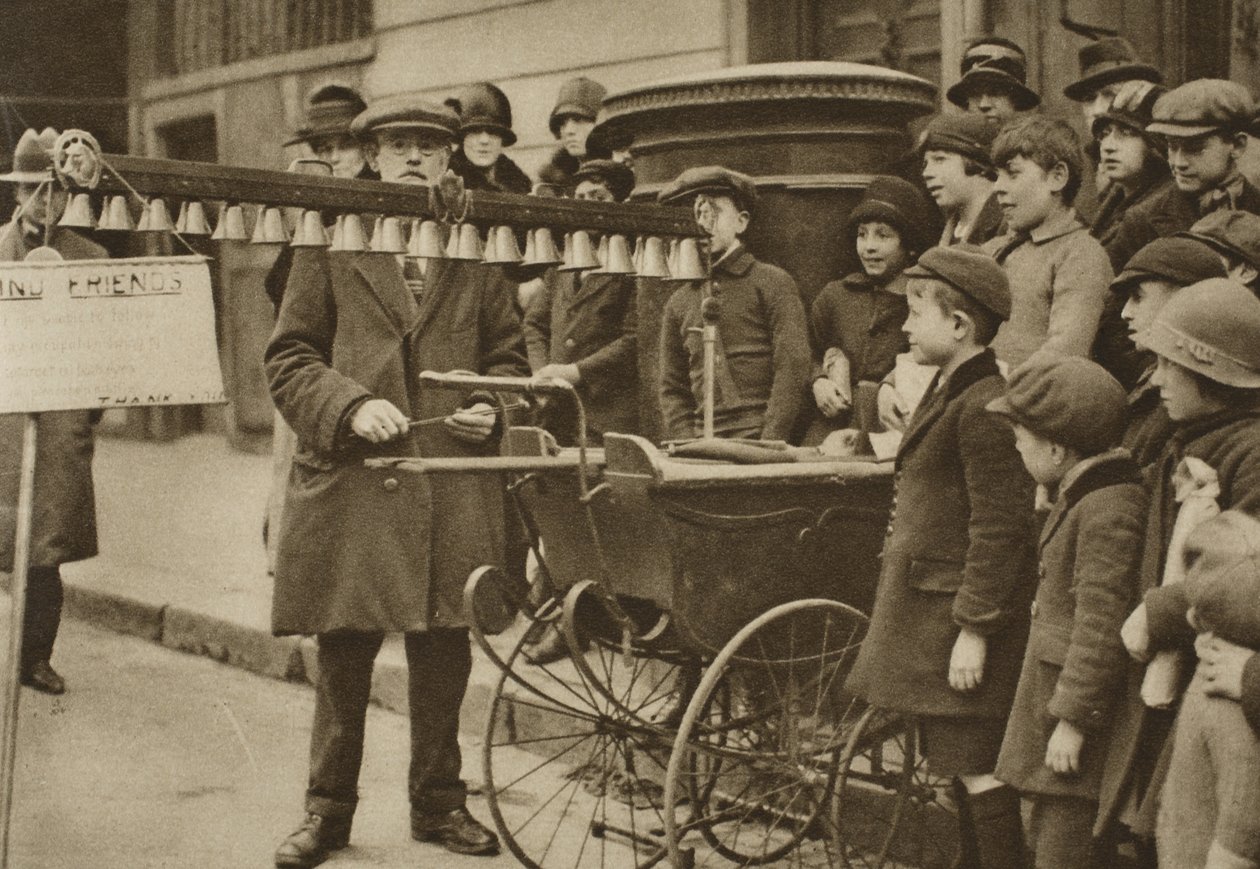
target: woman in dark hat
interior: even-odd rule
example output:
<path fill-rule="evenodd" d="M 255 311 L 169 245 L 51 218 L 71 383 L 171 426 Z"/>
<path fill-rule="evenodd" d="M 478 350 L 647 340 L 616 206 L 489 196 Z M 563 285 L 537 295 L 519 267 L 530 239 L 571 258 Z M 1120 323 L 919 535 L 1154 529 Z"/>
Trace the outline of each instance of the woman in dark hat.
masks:
<path fill-rule="evenodd" d="M 586 77 L 578 77 L 567 81 L 562 85 L 549 119 L 549 128 L 560 145 L 539 172 L 539 193 L 556 196 L 570 196 L 575 185 L 574 175 L 588 154 L 588 140 L 595 127 L 600 108 L 607 91 L 602 84 Z M 610 156 L 602 153 L 594 156 Z"/>
<path fill-rule="evenodd" d="M 932 245 L 937 224 L 932 205 L 914 185 L 897 177 L 881 176 L 874 179 L 849 218 L 846 242 L 854 244 L 863 270 L 827 284 L 815 298 L 809 318 L 816 366 L 811 390 L 818 413 L 805 438 L 807 446 L 818 443 L 832 431 L 847 427 L 868 428 L 875 418 L 874 389 L 860 390 L 860 383 L 878 384 L 894 367 L 897 355 L 908 349 L 902 327 L 908 312 L 903 271 L 916 262 L 918 254 Z M 870 392 L 869 407 L 861 406 L 865 393 Z"/>
<path fill-rule="evenodd" d="M 985 37 L 971 43 L 965 51 L 960 64 L 961 78 L 946 93 L 947 99 L 952 103 L 971 112 L 981 114 L 997 126 L 1001 126 L 1018 112 L 1028 111 L 1040 105 L 1040 96 L 1026 85 L 1027 65 L 1025 52 L 1016 42 L 1000 37 Z"/>
<path fill-rule="evenodd" d="M 506 95 L 494 84 L 483 82 L 466 86 L 458 96 L 446 102 L 460 115 L 460 144 L 450 160 L 450 169 L 463 179 L 467 188 L 525 194 L 531 191 L 533 182 L 519 166 L 502 152 L 518 139 L 512 129 L 511 107 Z"/>
<path fill-rule="evenodd" d="M 367 106 L 358 91 L 343 85 L 331 84 L 319 88 L 308 94 L 304 122 L 284 145 L 306 144 L 317 158 L 329 163 L 334 177 L 378 180 L 379 176 L 368 164 L 359 141 L 350 131 L 351 121 Z"/>
<path fill-rule="evenodd" d="M 1098 173 L 1108 186 L 1090 231 L 1106 247 L 1115 236 L 1124 214 L 1134 205 L 1167 188 L 1172 184 L 1167 162 L 1159 143 L 1144 130 L 1151 121 L 1151 110 L 1156 100 L 1164 91 L 1154 86 L 1136 106 L 1122 108 L 1112 105 L 1097 114 L 1090 127 L 1098 149 Z M 1118 271 L 1126 264 L 1113 258 L 1113 268 Z"/>

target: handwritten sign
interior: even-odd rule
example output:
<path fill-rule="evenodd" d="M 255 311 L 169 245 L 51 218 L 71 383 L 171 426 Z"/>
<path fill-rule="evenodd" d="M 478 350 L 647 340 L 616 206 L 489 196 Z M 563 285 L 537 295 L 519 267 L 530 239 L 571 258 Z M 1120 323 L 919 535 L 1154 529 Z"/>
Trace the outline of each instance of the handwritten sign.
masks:
<path fill-rule="evenodd" d="M 217 350 L 209 271 L 204 257 L 190 257 L 0 263 L 0 413 L 163 405 L 223 403 L 224 393 Z"/>

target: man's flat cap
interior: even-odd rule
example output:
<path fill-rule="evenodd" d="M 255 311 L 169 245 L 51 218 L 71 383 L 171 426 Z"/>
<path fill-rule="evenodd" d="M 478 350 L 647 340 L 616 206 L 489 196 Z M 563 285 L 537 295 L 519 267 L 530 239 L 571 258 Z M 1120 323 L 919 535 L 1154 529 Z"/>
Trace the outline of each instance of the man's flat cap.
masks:
<path fill-rule="evenodd" d="M 937 279 L 949 284 L 1004 321 L 1009 319 L 1011 311 L 1011 297 L 1008 278 L 1005 271 L 988 253 L 973 245 L 962 244 L 946 247 L 933 247 L 921 255 L 917 263 L 904 273 L 907 277 Z"/>
<path fill-rule="evenodd" d="M 1160 97 L 1154 105 L 1151 124 L 1147 128 L 1147 132 L 1164 136 L 1193 137 L 1219 131 L 1229 132 L 1244 131 L 1253 121 L 1256 114 L 1256 106 L 1249 90 L 1244 86 L 1235 82 L 1217 79 L 1198 79 L 1179 86 Z"/>
<path fill-rule="evenodd" d="M 1087 43 L 1079 51 L 1080 78 L 1066 86 L 1063 92 L 1069 99 L 1080 102 L 1092 99 L 1095 93 L 1107 85 L 1130 80 L 1142 80 L 1158 84 L 1162 82 L 1162 76 L 1157 68 L 1138 59 L 1136 52 L 1128 40 L 1118 36 L 1105 38 Z"/>
<path fill-rule="evenodd" d="M 360 135 L 386 129 L 414 129 L 427 130 L 442 134 L 454 139 L 460 127 L 460 117 L 451 107 L 416 97 L 403 95 L 384 99 L 372 103 L 351 122 L 351 132 Z"/>
<path fill-rule="evenodd" d="M 608 159 L 585 160 L 574 174 L 574 183 L 585 179 L 604 184 L 617 202 L 627 199 L 635 185 L 635 176 L 632 168 L 623 163 Z"/>
<path fill-rule="evenodd" d="M 1105 451 L 1118 443 L 1126 428 L 1128 411 L 1126 391 L 1104 368 L 1083 357 L 1061 355 L 1040 350 L 1012 371 L 1004 394 L 987 404 L 986 410 L 1007 417 L 1046 439 L 1071 448 L 1087 456 Z"/>
<path fill-rule="evenodd" d="M 942 113 L 931 119 L 924 129 L 917 143 L 917 150 L 920 155 L 929 150 L 956 152 L 987 167 L 992 167 L 991 148 L 998 132 L 997 128 L 982 115 L 974 113 Z"/>
<path fill-rule="evenodd" d="M 1186 232 L 1178 234 L 1200 241 L 1228 257 L 1240 260 L 1260 269 L 1260 215 L 1236 210 L 1217 210 L 1201 218 Z"/>
<path fill-rule="evenodd" d="M 663 204 L 681 204 L 702 193 L 726 195 L 734 199 L 739 208 L 750 214 L 754 212 L 757 199 L 755 184 L 750 176 L 719 166 L 705 166 L 687 169 L 660 191 L 657 201 Z"/>
<path fill-rule="evenodd" d="M 1195 238 L 1179 235 L 1156 239 L 1138 250 L 1110 285 L 1113 291 L 1127 293 L 1137 284 L 1146 280 L 1166 281 L 1177 286 L 1185 286 L 1212 278 L 1226 278 L 1225 269 L 1217 253 L 1203 241 Z"/>

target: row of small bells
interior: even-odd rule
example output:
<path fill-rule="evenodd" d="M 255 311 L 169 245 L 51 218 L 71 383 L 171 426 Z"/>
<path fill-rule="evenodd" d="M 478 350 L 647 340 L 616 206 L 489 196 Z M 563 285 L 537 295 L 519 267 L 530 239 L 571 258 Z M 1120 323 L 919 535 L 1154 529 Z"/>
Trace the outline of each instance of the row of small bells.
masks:
<path fill-rule="evenodd" d="M 99 222 L 95 220 L 88 193 L 77 193 L 72 196 L 58 225 L 107 231 L 174 232 L 189 236 L 208 236 L 213 240 L 248 240 L 256 244 L 288 244 L 294 247 L 323 247 L 336 251 L 368 251 L 420 258 L 477 261 L 489 264 L 557 265 L 559 271 L 587 271 L 684 281 L 703 280 L 707 275 L 696 238 L 669 239 L 639 236 L 632 253 L 625 235 L 603 235 L 596 246 L 587 231 L 579 230 L 565 234 L 562 255 L 549 228 L 528 229 L 524 252 L 519 249 L 514 229 L 506 225 L 491 227 L 484 243 L 476 227 L 464 222 L 445 228 L 438 221 L 413 219 L 406 238 L 400 217 L 377 217 L 370 239 L 365 233 L 362 218 L 356 214 L 337 215 L 330 238 L 319 211 L 304 210 L 291 237 L 280 208 L 260 205 L 252 234 L 246 232 L 244 209 L 240 204 L 221 205 L 217 226 L 212 233 L 201 201 L 185 201 L 173 222 L 162 197 L 149 199 L 137 223 L 133 223 L 124 195 L 107 198 Z"/>

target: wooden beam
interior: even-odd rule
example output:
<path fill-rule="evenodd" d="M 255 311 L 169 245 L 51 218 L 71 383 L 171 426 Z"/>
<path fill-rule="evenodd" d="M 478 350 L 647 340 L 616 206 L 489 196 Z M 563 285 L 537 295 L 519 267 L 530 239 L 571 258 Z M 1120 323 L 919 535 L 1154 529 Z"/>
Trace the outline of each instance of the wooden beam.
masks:
<path fill-rule="evenodd" d="M 210 201 L 216 200 L 312 209 L 330 213 L 347 212 L 371 213 L 423 218 L 436 217 L 430 204 L 430 187 L 353 179 L 344 179 L 203 163 L 108 154 L 103 156 L 109 167 L 104 171 L 96 192 L 125 195 L 128 184 L 143 196 Z M 701 235 L 690 209 L 639 203 L 607 203 L 469 190 L 466 220 L 481 225 L 505 224 L 520 228 L 546 227 L 556 230 L 581 230 L 639 235 L 694 237 Z"/>

